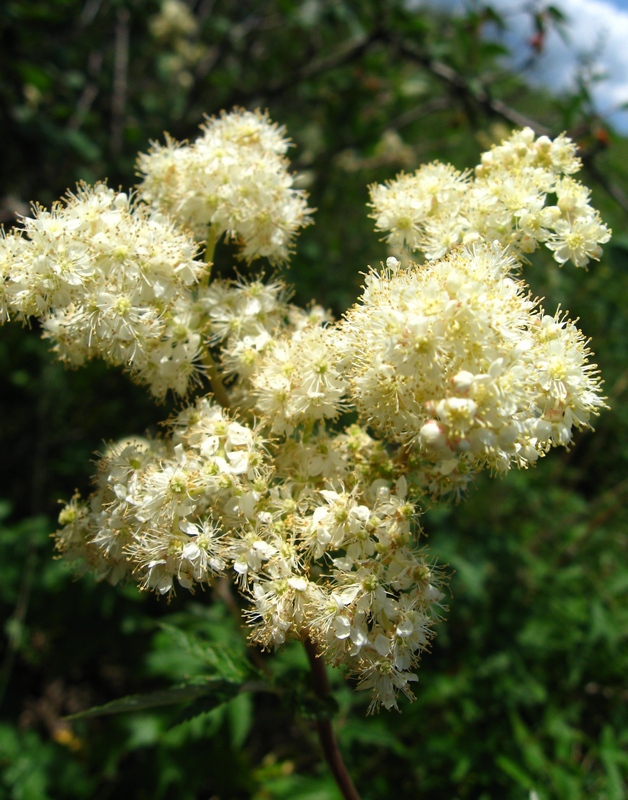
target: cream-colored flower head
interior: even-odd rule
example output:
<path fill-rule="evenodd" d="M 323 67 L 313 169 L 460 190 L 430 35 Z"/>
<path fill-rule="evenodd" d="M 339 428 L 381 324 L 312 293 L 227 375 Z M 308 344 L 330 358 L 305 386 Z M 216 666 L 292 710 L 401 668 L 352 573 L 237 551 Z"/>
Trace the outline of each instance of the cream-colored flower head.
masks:
<path fill-rule="evenodd" d="M 103 577 L 116 580 L 132 574 L 142 587 L 164 594 L 171 593 L 177 583 L 188 589 L 207 583 L 224 570 L 229 549 L 224 537 L 224 531 L 255 517 L 256 507 L 271 472 L 263 442 L 258 431 L 237 421 L 205 398 L 176 416 L 171 437 L 153 441 L 124 441 L 110 447 L 100 461 L 96 490 L 87 504 L 74 500 L 61 515 L 62 528 L 57 535 L 57 547 L 70 558 L 86 560 Z"/>
<path fill-rule="evenodd" d="M 533 462 L 552 445 L 571 443 L 572 427 L 582 428 L 604 404 L 595 365 L 588 364 L 586 342 L 573 323 L 561 315 L 547 316 L 529 296 L 524 284 L 511 276 L 514 260 L 498 244 L 459 248 L 442 260 L 401 270 L 392 258 L 390 268 L 367 276 L 363 299 L 347 315 L 342 326 L 344 358 L 352 399 L 367 422 L 388 438 L 417 445 L 428 458 L 438 463 L 464 462 L 474 468 L 486 466 L 498 472 Z"/>
<path fill-rule="evenodd" d="M 339 369 L 334 336 L 330 329 L 314 326 L 284 337 L 275 339 L 262 357 L 257 371 L 252 377 L 253 393 L 256 399 L 255 412 L 270 425 L 273 432 L 280 434 L 291 434 L 298 425 L 310 426 L 319 420 L 336 418 L 344 406 L 343 399 L 346 389 L 346 381 Z"/>
<path fill-rule="evenodd" d="M 139 186 L 140 196 L 154 207 L 165 211 L 180 223 L 191 228 L 199 242 L 224 235 L 240 244 L 242 257 L 249 262 L 261 255 L 276 263 L 288 260 L 295 234 L 310 221 L 305 192 L 294 188 L 285 153 L 290 145 L 283 128 L 271 123 L 267 115 L 257 111 L 236 110 L 210 119 L 202 126 L 202 135 L 192 144 L 178 143 L 167 136 L 165 145 L 154 144 L 149 153 L 139 155 L 137 172 L 144 178 Z"/>
<path fill-rule="evenodd" d="M 151 33 L 158 39 L 163 40 L 180 38 L 193 35 L 198 32 L 198 22 L 186 4 L 181 0 L 163 0 L 159 13 L 150 19 L 149 25 Z"/>
<path fill-rule="evenodd" d="M 536 139 L 533 131 L 528 128 L 516 132 L 507 140 L 483 155 L 474 177 L 437 162 L 423 166 L 412 175 L 402 174 L 392 181 L 369 187 L 376 230 L 385 232 L 387 240 L 393 247 L 422 252 L 429 259 L 438 259 L 460 244 L 471 244 L 479 240 L 498 241 L 520 255 L 531 253 L 542 243 L 552 251 L 560 265 L 569 260 L 577 266 L 586 266 L 591 259 L 600 260 L 601 246 L 609 240 L 610 232 L 590 205 L 588 190 L 570 176 L 581 168 L 575 153 L 575 145 L 563 135 L 553 141 L 544 135 Z M 550 204 L 555 195 L 556 203 Z"/>
<path fill-rule="evenodd" d="M 286 259 L 297 230 L 308 222 L 305 195 L 294 188 L 285 157 L 289 142 L 265 114 L 239 110 L 207 121 L 193 145 L 167 141 L 139 158 L 140 203 L 104 186 L 84 187 L 48 212 L 40 209 L 0 243 L 0 318 L 40 316 L 60 355 L 75 364 L 96 354 L 126 366 L 160 397 L 169 390 L 184 394 L 202 357 L 211 377 L 225 378 L 221 399 L 239 411 L 237 416 L 203 396 L 175 416 L 166 435 L 155 440 L 129 440 L 110 446 L 100 460 L 95 491 L 86 502 L 77 497 L 61 513 L 57 549 L 113 583 L 126 577 L 161 595 L 205 587 L 230 568 L 249 603 L 250 638 L 266 649 L 307 638 L 373 696 L 370 709 L 395 707 L 400 692 L 410 697 L 420 655 L 428 646 L 444 600 L 439 573 L 418 546 L 417 494 L 460 494 L 479 468 L 500 472 L 530 465 L 555 445 L 569 446 L 574 428 L 586 427 L 604 404 L 600 380 L 583 335 L 562 311 L 548 316 L 515 274 L 526 254 L 545 243 L 557 261 L 586 266 L 610 235 L 589 204 L 589 192 L 571 176 L 580 168 L 573 144 L 564 136 L 552 141 L 525 128 L 485 155 L 473 176 L 436 162 L 370 191 L 377 226 L 400 251 L 423 251 L 429 260 L 421 266 L 390 256 L 382 270 L 368 273 L 361 300 L 336 324 L 322 308 L 296 309 L 283 282 L 205 280 L 191 231 L 211 249 L 220 235 L 239 240 L 244 258 Z M 342 432 L 338 416 L 355 409 L 359 419 Z M 163 9 L 182 25 L 179 5 L 168 2 Z"/>
<path fill-rule="evenodd" d="M 76 366 L 93 357 L 101 357 L 115 365 L 125 366 L 160 397 L 169 389 L 185 394 L 201 339 L 195 330 L 183 331 L 181 313 L 192 286 L 203 275 L 204 265 L 195 259 L 197 247 L 191 236 L 160 214 L 101 183 L 91 187 L 84 185 L 48 210 L 36 206 L 32 217 L 22 219 L 22 229 L 17 229 L 0 242 L 0 262 L 4 275 L 5 315 L 42 317 L 47 337 L 52 338 L 61 359 Z"/>

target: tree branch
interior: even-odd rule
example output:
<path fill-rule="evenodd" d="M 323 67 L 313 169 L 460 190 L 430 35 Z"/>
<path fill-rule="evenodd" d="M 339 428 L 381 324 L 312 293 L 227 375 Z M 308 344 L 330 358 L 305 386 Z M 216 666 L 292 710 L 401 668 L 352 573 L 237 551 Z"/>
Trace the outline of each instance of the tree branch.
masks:
<path fill-rule="evenodd" d="M 473 101 L 486 112 L 505 119 L 519 127 L 530 127 L 538 134 L 549 134 L 550 130 L 537 121 L 515 110 L 502 101 L 493 99 L 485 88 L 481 87 L 475 88 L 461 74 L 445 63 L 433 58 L 422 51 L 410 41 L 398 40 L 390 40 L 395 44 L 400 54 L 418 63 L 429 72 L 446 83 L 458 94 Z"/>
<path fill-rule="evenodd" d="M 370 33 L 355 37 L 344 42 L 331 53 L 315 57 L 291 70 L 288 77 L 275 81 L 265 88 L 259 87 L 245 93 L 233 93 L 228 102 L 233 105 L 244 104 L 252 98 L 260 97 L 269 98 L 279 95 L 294 86 L 349 63 L 359 58 L 376 43 L 385 39 L 382 31 L 376 30 Z"/>
<path fill-rule="evenodd" d="M 411 42 L 397 40 L 393 37 L 391 41 L 395 44 L 400 54 L 418 63 L 429 72 L 446 83 L 457 94 L 465 101 L 471 101 L 488 113 L 501 118 L 519 127 L 530 127 L 538 135 L 550 135 L 551 130 L 536 120 L 514 109 L 503 101 L 492 98 L 487 90 L 483 86 L 476 87 L 450 66 L 426 54 Z M 598 169 L 592 158 L 583 159 L 592 177 L 623 210 L 628 213 L 628 198 L 623 191 Z M 575 134 L 568 132 L 573 138 Z"/>
<path fill-rule="evenodd" d="M 122 149 L 124 130 L 124 116 L 127 92 L 129 53 L 130 15 L 128 9 L 120 8 L 117 13 L 115 33 L 114 62 L 113 91 L 111 105 L 111 150 L 114 156 L 118 155 Z"/>

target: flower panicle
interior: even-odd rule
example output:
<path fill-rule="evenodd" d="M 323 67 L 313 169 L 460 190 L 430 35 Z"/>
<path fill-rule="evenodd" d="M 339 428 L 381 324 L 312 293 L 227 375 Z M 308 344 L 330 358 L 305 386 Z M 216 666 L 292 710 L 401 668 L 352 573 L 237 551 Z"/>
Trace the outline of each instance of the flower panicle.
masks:
<path fill-rule="evenodd" d="M 306 199 L 287 170 L 287 134 L 264 113 L 237 110 L 207 119 L 193 144 L 167 139 L 139 157 L 140 187 L 131 196 L 102 184 L 80 186 L 49 210 L 38 207 L 0 242 L 0 321 L 38 316 L 59 357 L 74 367 L 96 356 L 127 370 L 159 399 L 171 391 L 183 397 L 209 377 L 213 390 L 186 400 L 160 437 L 129 439 L 110 445 L 99 458 L 95 489 L 89 498 L 74 497 L 61 512 L 56 546 L 60 554 L 111 583 L 127 580 L 167 598 L 183 588 L 194 593 L 229 573 L 249 602 L 250 639 L 269 650 L 292 640 L 307 641 L 372 695 L 370 710 L 396 707 L 400 694 L 411 698 L 419 663 L 444 612 L 444 577 L 422 546 L 419 520 L 426 498 L 460 499 L 478 471 L 500 474 L 531 466 L 555 446 L 569 447 L 575 430 L 587 428 L 605 405 L 602 382 L 585 337 L 563 310 L 548 314 L 520 276 L 525 255 L 544 244 L 558 261 L 585 267 L 611 235 L 589 204 L 589 191 L 572 177 L 580 166 L 573 143 L 563 136 L 552 141 L 524 129 L 484 155 L 474 173 L 435 163 L 370 190 L 373 216 L 393 249 L 425 253 L 422 265 L 391 255 L 381 269 L 367 272 L 359 300 L 337 321 L 320 305 L 299 309 L 281 278 L 257 276 L 232 280 L 210 276 L 213 247 L 221 236 L 239 240 L 244 260 L 286 261 L 298 230 L 310 222 Z M 206 262 L 199 259 L 200 242 L 207 241 Z"/>
<path fill-rule="evenodd" d="M 422 252 L 428 260 L 438 260 L 457 247 L 480 241 L 498 241 L 522 259 L 542 245 L 549 249 L 559 265 L 570 261 L 577 267 L 586 267 L 591 260 L 599 260 L 602 254 L 602 245 L 609 241 L 611 233 L 589 201 L 589 190 L 572 177 L 581 167 L 574 143 L 564 134 L 552 140 L 545 136 L 536 137 L 531 128 L 524 128 L 484 154 L 473 175 L 436 162 L 422 166 L 413 175 L 403 173 L 385 184 L 375 184 L 370 187 L 371 207 L 376 230 L 384 233 L 391 247 L 401 251 Z"/>
<path fill-rule="evenodd" d="M 224 235 L 239 244 L 241 256 L 247 263 L 264 256 L 273 263 L 286 263 L 293 248 L 293 241 L 299 229 L 310 224 L 312 209 L 308 207 L 306 192 L 294 187 L 294 178 L 288 171 L 288 164 L 285 154 L 292 143 L 285 137 L 284 128 L 272 123 L 265 112 L 237 109 L 208 119 L 201 127 L 201 135 L 191 144 L 177 142 L 167 135 L 165 145 L 154 144 L 149 152 L 139 156 L 136 169 L 142 179 L 138 187 L 139 196 L 151 206 L 170 215 L 182 225 L 190 227 L 198 241 L 206 241 L 209 229 L 216 240 Z"/>

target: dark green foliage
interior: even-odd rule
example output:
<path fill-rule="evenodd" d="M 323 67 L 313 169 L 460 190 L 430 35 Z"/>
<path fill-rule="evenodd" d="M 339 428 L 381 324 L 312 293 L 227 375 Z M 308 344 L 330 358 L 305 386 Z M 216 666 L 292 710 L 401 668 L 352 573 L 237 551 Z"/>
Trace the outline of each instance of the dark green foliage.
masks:
<path fill-rule="evenodd" d="M 322 708 L 310 688 L 305 653 L 296 644 L 275 655 L 248 652 L 237 621 L 238 607 L 211 592 L 192 597 L 182 591 L 170 604 L 128 589 L 75 579 L 51 551 L 58 499 L 89 490 L 91 454 L 111 438 L 157 430 L 172 408 L 155 408 L 145 392 L 98 363 L 70 373 L 55 362 L 36 332 L 7 324 L 0 337 L 2 514 L 0 525 L 0 615 L 4 621 L 0 670 L 0 800 L 208 800 L 336 800 L 341 796 L 323 765 L 311 720 L 332 712 L 350 771 L 364 800 L 528 800 L 533 789 L 541 800 L 625 800 L 628 796 L 628 723 L 626 705 L 628 610 L 627 428 L 628 250 L 624 212 L 611 195 L 627 181 L 628 143 L 614 134 L 605 135 L 588 111 L 587 87 L 558 102 L 529 89 L 497 64 L 502 49 L 480 36 L 485 25 L 504 22 L 480 3 L 455 20 L 410 10 L 405 3 L 269 0 L 192 2 L 206 56 L 189 69 L 192 82 L 177 82 L 172 42 L 158 42 L 149 32 L 149 20 L 160 9 L 157 1 L 8 0 L 0 5 L 0 132 L 3 154 L 2 202 L 5 222 L 32 200 L 50 203 L 81 178 L 131 186 L 135 153 L 167 129 L 177 138 L 192 137 L 203 116 L 237 104 L 266 107 L 296 141 L 292 160 L 308 177 L 316 225 L 303 232 L 288 276 L 303 304 L 314 298 L 340 313 L 355 300 L 364 270 L 387 256 L 366 215 L 367 186 L 437 157 L 465 168 L 514 120 L 496 114 L 493 98 L 532 116 L 556 134 L 567 127 L 579 136 L 595 204 L 616 232 L 602 262 L 586 273 L 536 260 L 525 276 L 551 314 L 560 301 L 592 339 L 611 407 L 569 452 L 552 454 L 535 469 L 497 481 L 484 476 L 460 506 L 431 508 L 422 519 L 432 554 L 451 575 L 450 611 L 422 665 L 415 704 L 402 703 L 402 712 L 364 719 L 368 701 L 333 674 L 334 703 Z M 539 33 L 562 21 L 551 5 L 537 21 Z M 121 698 L 140 695 L 140 710 L 118 715 Z M 435 62 L 457 71 L 448 80 Z M 126 41 L 128 67 L 119 68 Z M 83 713 L 99 705 L 98 717 Z"/>

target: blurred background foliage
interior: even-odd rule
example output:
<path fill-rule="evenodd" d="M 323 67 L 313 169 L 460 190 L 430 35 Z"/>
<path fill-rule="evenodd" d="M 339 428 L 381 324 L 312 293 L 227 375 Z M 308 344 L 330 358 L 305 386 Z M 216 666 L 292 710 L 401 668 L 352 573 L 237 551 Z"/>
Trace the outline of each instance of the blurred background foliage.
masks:
<path fill-rule="evenodd" d="M 427 545 L 451 575 L 450 612 L 422 666 L 415 704 L 365 720 L 366 700 L 333 675 L 338 703 L 336 725 L 347 762 L 364 800 L 527 800 L 533 790 L 540 800 L 621 800 L 628 797 L 628 605 L 627 434 L 628 236 L 625 232 L 628 142 L 596 118 L 585 78 L 573 94 L 556 98 L 529 87 L 505 66 L 506 50 L 490 32 L 507 24 L 489 5 L 476 1 L 455 18 L 402 0 L 191 0 L 185 3 L 138 0 L 5 0 L 0 6 L 0 135 L 3 158 L 0 216 L 7 226 L 34 201 L 47 205 L 81 180 L 132 186 L 136 153 L 168 131 L 177 138 L 193 138 L 202 117 L 237 105 L 266 108 L 294 139 L 293 163 L 317 210 L 314 225 L 302 234 L 288 275 L 302 304 L 313 298 L 340 314 L 356 299 L 363 271 L 388 255 L 366 216 L 367 186 L 436 158 L 470 168 L 483 150 L 528 119 L 539 131 L 567 132 L 578 141 L 595 203 L 616 233 L 602 260 L 587 273 L 535 259 L 526 278 L 551 312 L 561 301 L 592 338 L 612 408 L 600 418 L 596 433 L 580 435 L 570 452 L 554 453 L 535 468 L 500 481 L 483 476 L 462 505 L 429 508 L 423 517 Z M 58 500 L 89 489 L 92 453 L 114 438 L 153 429 L 172 411 L 168 404 L 156 409 L 143 391 L 97 362 L 78 372 L 63 371 L 34 331 L 7 324 L 0 338 L 1 397 L 0 612 L 3 623 L 0 665 L 0 800 L 130 799 L 135 800 L 337 800 L 339 795 L 321 760 L 308 709 L 305 655 L 291 646 L 276 657 L 254 656 L 288 690 L 283 698 L 246 692 L 199 716 L 159 707 L 128 714 L 67 721 L 66 716 L 125 695 L 219 673 L 217 653 L 247 659 L 232 602 L 224 586 L 212 594 L 176 597 L 170 604 L 125 588 L 78 581 L 51 554 Z M 563 22 L 556 8 L 531 3 L 538 36 L 529 45 L 530 60 L 542 52 L 544 31 Z"/>

